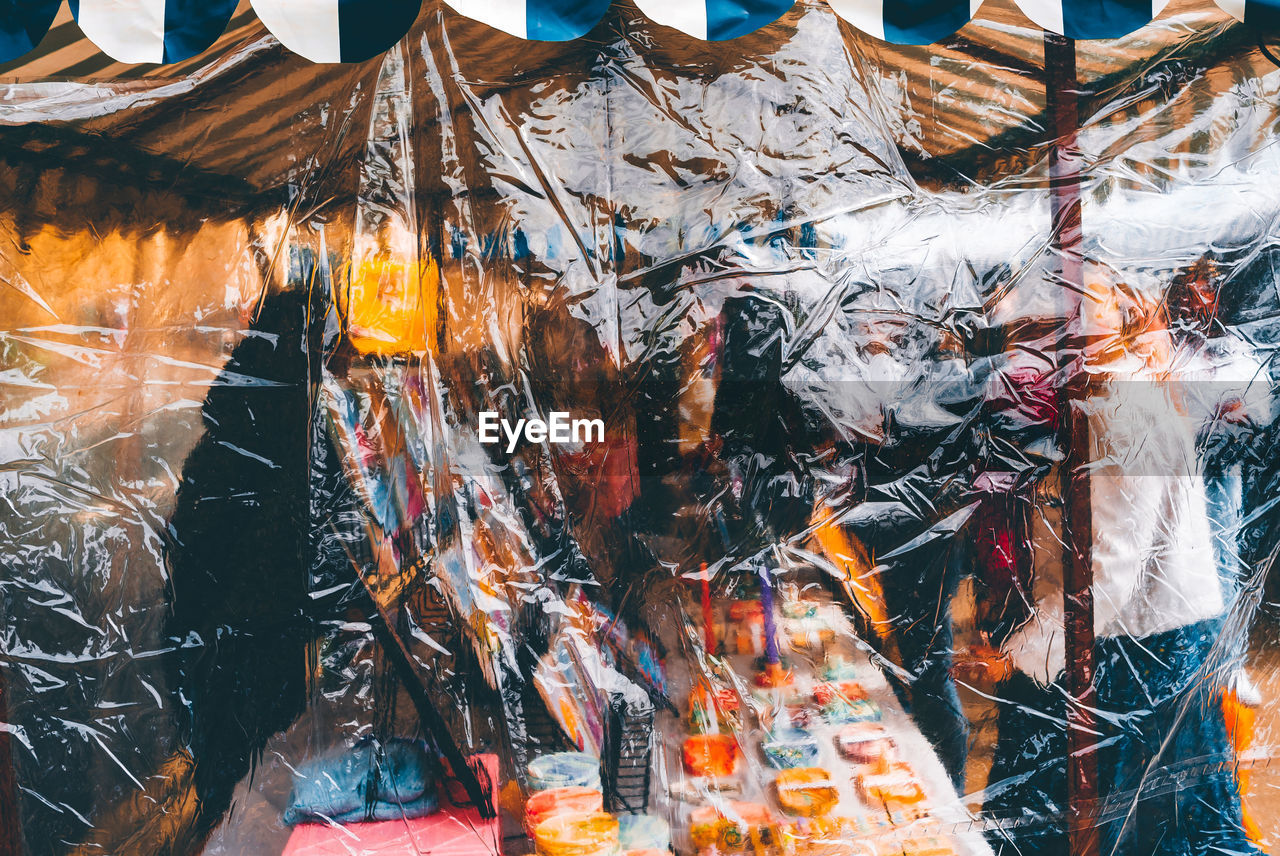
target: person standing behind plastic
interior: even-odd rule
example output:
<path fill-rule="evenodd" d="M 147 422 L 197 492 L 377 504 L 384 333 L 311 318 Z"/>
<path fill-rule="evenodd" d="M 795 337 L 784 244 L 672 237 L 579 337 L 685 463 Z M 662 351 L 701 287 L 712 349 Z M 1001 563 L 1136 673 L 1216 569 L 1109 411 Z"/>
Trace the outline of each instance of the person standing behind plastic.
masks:
<path fill-rule="evenodd" d="M 1262 703 L 1261 695 L 1245 669 L 1249 624 L 1253 613 L 1247 598 L 1242 597 L 1248 571 L 1240 555 L 1240 537 L 1244 522 L 1243 466 L 1257 432 L 1271 421 L 1270 379 L 1255 347 L 1223 326 L 1218 317 L 1219 291 L 1224 282 L 1217 261 L 1206 255 L 1175 277 L 1165 298 L 1165 310 L 1177 349 L 1174 371 L 1188 403 L 1188 416 L 1197 437 L 1216 562 L 1227 602 L 1223 634 L 1231 643 L 1221 665 L 1227 684 L 1223 697 L 1223 709 L 1237 756 L 1248 749 L 1255 711 Z M 1245 825 L 1255 843 L 1262 835 L 1246 807 Z M 1238 776 L 1243 794 L 1248 775 L 1242 771 Z"/>
<path fill-rule="evenodd" d="M 969 418 L 979 394 L 957 344 L 910 313 L 880 307 L 871 296 L 861 301 L 848 301 L 809 350 L 810 362 L 789 374 L 791 388 L 803 390 L 809 411 L 821 413 L 826 431 L 839 441 L 830 459 L 824 459 L 813 524 L 819 548 L 851 578 L 849 587 L 889 682 L 922 734 L 932 743 L 957 790 L 963 790 L 969 730 L 951 670 L 953 642 L 951 603 L 965 570 L 963 544 L 978 504 L 972 485 L 977 464 Z M 852 475 L 841 484 L 839 465 L 845 465 Z"/>
<path fill-rule="evenodd" d="M 1179 354 L 1159 303 L 1096 265 L 1088 275 L 1081 307 L 1083 405 L 1088 420 L 1092 566 L 1096 640 L 1097 756 L 1101 853 L 1130 856 L 1257 852 L 1245 835 L 1214 667 L 1223 655 L 1224 588 L 1215 563 L 1203 475 L 1198 469 L 1194 435 L 1180 388 L 1171 382 Z M 1066 712 L 1063 580 L 1062 492 L 1046 487 L 1042 496 L 1057 493 L 1036 510 L 1033 527 L 1035 613 L 1008 638 L 1001 651 L 1006 672 L 998 689 L 999 736 L 983 809 L 992 823 L 991 843 L 998 854 L 1067 854 Z"/>

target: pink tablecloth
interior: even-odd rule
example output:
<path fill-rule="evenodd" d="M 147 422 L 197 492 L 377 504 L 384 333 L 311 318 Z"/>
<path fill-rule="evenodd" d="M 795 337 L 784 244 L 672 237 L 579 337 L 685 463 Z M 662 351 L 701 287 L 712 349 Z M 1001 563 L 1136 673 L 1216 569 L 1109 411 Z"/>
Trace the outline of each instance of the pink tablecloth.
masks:
<path fill-rule="evenodd" d="M 441 811 L 424 818 L 348 824 L 303 824 L 295 827 L 282 856 L 398 856 L 405 854 L 428 856 L 499 856 L 501 839 L 498 820 L 483 820 L 475 808 L 456 808 L 442 800 Z M 497 803 L 497 760 L 495 756 L 483 756 L 494 785 L 494 805 Z"/>

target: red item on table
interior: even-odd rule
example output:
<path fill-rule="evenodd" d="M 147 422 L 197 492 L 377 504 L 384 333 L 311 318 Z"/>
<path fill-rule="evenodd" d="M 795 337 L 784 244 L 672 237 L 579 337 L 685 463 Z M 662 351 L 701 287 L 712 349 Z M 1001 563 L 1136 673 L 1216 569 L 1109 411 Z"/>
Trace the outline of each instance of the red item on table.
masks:
<path fill-rule="evenodd" d="M 842 757 L 854 764 L 874 767 L 878 770 L 886 770 L 896 757 L 896 745 L 893 739 L 881 726 L 868 723 L 856 723 L 844 727 L 836 737 L 837 748 Z"/>
<path fill-rule="evenodd" d="M 813 694 L 814 701 L 820 705 L 825 705 L 839 698 L 845 701 L 855 701 L 864 700 L 868 697 L 865 689 L 857 681 L 845 681 L 837 683 L 827 682 L 819 684 L 814 687 Z"/>
<path fill-rule="evenodd" d="M 708 777 L 729 777 L 735 772 L 739 754 L 738 742 L 732 735 L 722 734 L 702 734 L 691 736 L 685 740 L 683 748 L 683 762 L 686 770 L 690 775 Z"/>
<path fill-rule="evenodd" d="M 755 676 L 755 683 L 757 687 L 771 689 L 789 686 L 794 683 L 794 674 L 777 663 L 768 663 L 764 670 Z"/>
<path fill-rule="evenodd" d="M 715 692 L 713 701 L 716 711 L 722 715 L 736 713 L 740 707 L 739 697 L 734 690 L 727 688 L 720 688 Z"/>
<path fill-rule="evenodd" d="M 592 788 L 580 787 L 566 787 L 537 792 L 530 796 L 525 805 L 525 829 L 531 832 L 544 820 L 560 814 L 589 814 L 603 812 L 603 801 L 601 792 Z"/>

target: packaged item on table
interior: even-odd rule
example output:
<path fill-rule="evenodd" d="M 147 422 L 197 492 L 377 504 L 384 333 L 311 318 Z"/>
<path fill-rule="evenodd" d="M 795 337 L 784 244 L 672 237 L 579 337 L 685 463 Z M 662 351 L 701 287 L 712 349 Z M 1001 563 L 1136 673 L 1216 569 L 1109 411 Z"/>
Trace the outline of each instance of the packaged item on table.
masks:
<path fill-rule="evenodd" d="M 735 777 L 681 778 L 670 783 L 669 792 L 674 799 L 688 803 L 702 803 L 712 794 L 723 796 L 740 796 L 743 790 L 741 781 Z"/>
<path fill-rule="evenodd" d="M 786 769 L 779 773 L 774 783 L 780 807 L 789 814 L 810 817 L 825 815 L 835 807 L 839 800 L 839 795 L 826 770 L 814 767 Z"/>
<path fill-rule="evenodd" d="M 828 681 L 815 685 L 813 692 L 813 699 L 819 705 L 824 706 L 838 700 L 848 702 L 867 699 L 867 693 L 864 687 L 856 681 L 844 681 L 836 682 Z"/>
<path fill-rule="evenodd" d="M 737 741 L 732 734 L 698 734 L 685 739 L 682 753 L 684 768 L 690 775 L 715 778 L 732 776 L 736 770 L 739 753 Z"/>
<path fill-rule="evenodd" d="M 712 701 L 717 714 L 724 718 L 736 716 L 740 709 L 740 702 L 737 693 L 732 689 L 725 687 L 717 690 L 712 696 Z"/>
<path fill-rule="evenodd" d="M 603 812 L 603 801 L 601 791 L 583 787 L 566 787 L 534 792 L 525 803 L 525 829 L 530 832 L 536 829 L 541 822 L 553 816 L 572 814 L 589 814 Z"/>
<path fill-rule="evenodd" d="M 750 600 L 734 601 L 729 608 L 731 635 L 729 648 L 741 655 L 762 656 L 765 649 L 764 634 L 765 623 L 763 605 L 758 601 Z"/>
<path fill-rule="evenodd" d="M 802 690 L 795 680 L 793 672 L 780 663 L 764 664 L 762 669 L 755 675 L 751 696 L 758 703 L 771 706 L 786 705 L 802 705 L 808 703 L 808 693 Z"/>
<path fill-rule="evenodd" d="M 835 629 L 828 615 L 821 610 L 821 605 L 816 601 L 800 599 L 787 599 L 782 602 L 782 611 L 785 622 L 785 630 L 789 637 L 792 647 L 798 649 L 817 649 L 835 640 Z"/>
<path fill-rule="evenodd" d="M 629 814 L 618 816 L 620 844 L 624 851 L 666 851 L 670 846 L 670 828 L 667 822 L 661 818 L 650 814 Z"/>
<path fill-rule="evenodd" d="M 820 750 L 817 739 L 807 732 L 799 729 L 783 729 L 775 732 L 762 746 L 766 760 L 777 769 L 785 769 L 812 766 L 817 760 Z"/>
<path fill-rule="evenodd" d="M 527 770 L 530 788 L 536 791 L 570 787 L 584 787 L 597 790 L 601 789 L 599 761 L 596 757 L 588 753 L 576 752 L 562 752 L 542 756 L 529 763 Z"/>
<path fill-rule="evenodd" d="M 710 705 L 705 703 L 705 699 L 695 696 L 691 699 L 689 717 L 689 728 L 692 733 L 699 734 L 717 731 L 719 723 L 714 711 Z"/>
<path fill-rule="evenodd" d="M 886 800 L 885 806 L 891 825 L 898 827 L 903 827 L 931 817 L 930 807 L 926 799 L 915 802 L 903 803 L 892 800 Z"/>
<path fill-rule="evenodd" d="M 754 683 L 757 688 L 764 689 L 776 689 L 781 690 L 794 687 L 794 674 L 780 663 L 768 663 L 755 676 Z M 795 695 L 794 691 L 786 693 L 790 695 Z"/>
<path fill-rule="evenodd" d="M 788 619 L 806 619 L 816 617 L 819 609 L 816 601 L 796 599 L 787 599 L 782 602 L 782 615 Z"/>
<path fill-rule="evenodd" d="M 796 818 L 782 827 L 780 834 L 782 852 L 802 856 L 902 856 L 898 853 L 880 852 L 865 838 L 870 830 L 868 824 L 863 820 L 847 816 L 825 815 L 826 816 Z"/>
<path fill-rule="evenodd" d="M 815 711 L 807 705 L 793 705 L 786 706 L 785 711 L 787 723 L 792 729 L 807 729 L 817 724 Z"/>
<path fill-rule="evenodd" d="M 887 773 L 869 772 L 855 775 L 855 783 L 860 798 L 869 805 L 884 806 L 891 804 L 899 807 L 920 804 L 925 801 L 925 794 L 922 787 L 909 768 L 900 764 L 894 764 Z"/>
<path fill-rule="evenodd" d="M 874 723 L 863 722 L 847 725 L 840 730 L 835 739 L 837 749 L 842 757 L 854 764 L 871 766 L 887 772 L 888 767 L 895 759 L 896 745 L 893 739 L 883 727 Z"/>
<path fill-rule="evenodd" d="M 690 834 L 695 848 L 701 851 L 713 847 L 720 852 L 738 852 L 749 849 L 772 846 L 776 839 L 775 832 L 776 819 L 768 807 L 757 803 L 733 802 L 722 810 L 715 806 L 705 806 L 692 811 L 690 818 Z"/>
<path fill-rule="evenodd" d="M 876 721 L 880 719 L 881 713 L 878 705 L 868 699 L 866 690 L 861 684 L 855 681 L 828 682 L 815 685 L 813 693 L 814 701 L 822 707 L 824 716 L 828 722 L 835 723 Z"/>
<path fill-rule="evenodd" d="M 832 654 L 826 658 L 823 668 L 823 676 L 826 681 L 835 682 L 854 680 L 858 678 L 858 671 L 856 667 L 851 661 L 840 655 Z"/>
<path fill-rule="evenodd" d="M 739 725 L 738 715 L 740 707 L 738 696 L 731 688 L 721 688 L 712 693 L 702 686 L 698 686 L 690 697 L 690 727 L 695 734 L 723 729 L 736 729 Z"/>
<path fill-rule="evenodd" d="M 831 838 L 804 842 L 796 845 L 792 852 L 797 856 L 901 856 L 898 850 L 878 849 L 870 842 Z"/>
<path fill-rule="evenodd" d="M 539 856 L 614 856 L 621 853 L 619 838 L 619 823 L 613 816 L 605 813 L 561 815 L 546 819 L 535 828 L 533 837 L 536 851 Z"/>
<path fill-rule="evenodd" d="M 820 617 L 802 619 L 789 622 L 787 626 L 788 633 L 792 647 L 798 649 L 818 649 L 832 642 L 835 638 L 835 630 L 826 620 Z"/>
<path fill-rule="evenodd" d="M 882 717 L 882 712 L 879 706 L 873 701 L 866 699 L 846 700 L 838 696 L 823 708 L 823 715 L 827 722 L 833 724 L 867 722 L 878 722 Z"/>

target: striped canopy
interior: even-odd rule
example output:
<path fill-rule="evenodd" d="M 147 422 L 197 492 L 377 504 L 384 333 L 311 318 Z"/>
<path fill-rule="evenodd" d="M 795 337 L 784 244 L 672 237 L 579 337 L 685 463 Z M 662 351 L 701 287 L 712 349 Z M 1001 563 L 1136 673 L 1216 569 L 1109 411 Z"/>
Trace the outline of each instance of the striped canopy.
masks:
<path fill-rule="evenodd" d="M 127 63 L 171 63 L 189 59 L 207 49 L 226 28 L 236 8 L 237 0 L 66 0 L 83 33 L 109 57 Z M 423 0 L 251 0 L 258 18 L 287 48 L 315 62 L 358 62 L 380 54 L 402 38 L 418 16 Z M 982 0 L 827 0 L 832 9 L 852 26 L 876 38 L 898 44 L 930 44 L 959 30 L 976 12 Z M 443 0 L 457 12 L 517 37 L 545 41 L 567 41 L 587 34 L 602 20 L 612 0 Z M 635 0 L 637 7 L 656 23 L 704 40 L 719 41 L 743 36 L 780 18 L 797 0 Z M 1078 39 L 1116 39 L 1141 28 L 1159 14 L 1169 0 L 1015 0 L 1027 18 L 1045 30 Z M 62 0 L 0 0 L 0 62 L 14 61 L 35 48 L 49 30 Z M 1225 12 L 1246 23 L 1268 26 L 1280 19 L 1280 0 L 1214 0 Z"/>

